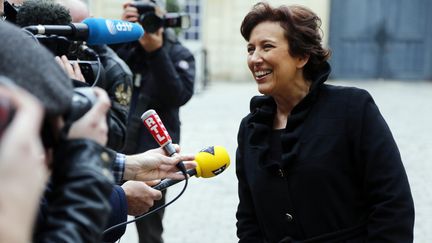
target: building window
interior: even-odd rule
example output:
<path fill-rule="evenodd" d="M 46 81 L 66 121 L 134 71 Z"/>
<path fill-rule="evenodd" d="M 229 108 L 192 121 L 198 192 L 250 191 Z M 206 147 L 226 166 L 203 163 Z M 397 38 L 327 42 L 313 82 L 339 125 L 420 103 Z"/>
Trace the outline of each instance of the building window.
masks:
<path fill-rule="evenodd" d="M 185 12 L 189 14 L 190 15 L 191 27 L 184 31 L 183 34 L 185 40 L 200 40 L 201 36 L 200 32 L 201 26 L 200 27 L 201 21 L 200 22 L 201 12 L 201 0 L 186 0 L 185 3 Z"/>

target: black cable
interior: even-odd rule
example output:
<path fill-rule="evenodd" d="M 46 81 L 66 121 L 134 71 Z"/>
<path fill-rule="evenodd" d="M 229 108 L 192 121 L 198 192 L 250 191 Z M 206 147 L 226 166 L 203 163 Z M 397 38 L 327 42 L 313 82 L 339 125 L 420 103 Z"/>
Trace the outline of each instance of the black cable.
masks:
<path fill-rule="evenodd" d="M 97 54 L 96 56 L 98 64 L 98 68 L 96 77 L 94 82 L 91 87 L 95 87 L 100 78 L 102 65 L 100 59 L 100 58 Z"/>
<path fill-rule="evenodd" d="M 98 67 L 97 74 L 93 83 L 91 87 L 95 87 L 98 82 L 100 78 L 102 66 L 100 59 L 100 58 L 97 52 L 96 52 L 92 49 L 86 45 L 85 44 L 81 44 L 83 45 L 80 45 L 81 51 L 82 51 L 88 55 L 90 55 L 97 59 Z"/>
<path fill-rule="evenodd" d="M 169 202 L 154 209 L 144 214 L 139 216 L 132 220 L 121 223 L 120 223 L 109 228 L 104 231 L 103 234 L 105 234 L 117 228 L 137 221 L 151 214 L 164 208 L 168 206 L 177 200 L 185 191 L 187 187 L 188 183 L 188 175 L 185 170 L 182 169 L 181 171 L 182 173 L 185 177 L 185 183 L 183 188 L 181 192 L 173 199 Z"/>

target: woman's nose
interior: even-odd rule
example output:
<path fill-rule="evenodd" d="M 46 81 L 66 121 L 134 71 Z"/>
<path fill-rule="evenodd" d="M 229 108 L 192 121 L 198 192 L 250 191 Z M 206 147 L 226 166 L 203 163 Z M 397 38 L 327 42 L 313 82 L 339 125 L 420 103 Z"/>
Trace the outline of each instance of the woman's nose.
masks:
<path fill-rule="evenodd" d="M 259 51 L 256 50 L 252 53 L 251 58 L 251 62 L 256 63 L 260 63 L 262 62 L 262 58 L 259 52 Z"/>

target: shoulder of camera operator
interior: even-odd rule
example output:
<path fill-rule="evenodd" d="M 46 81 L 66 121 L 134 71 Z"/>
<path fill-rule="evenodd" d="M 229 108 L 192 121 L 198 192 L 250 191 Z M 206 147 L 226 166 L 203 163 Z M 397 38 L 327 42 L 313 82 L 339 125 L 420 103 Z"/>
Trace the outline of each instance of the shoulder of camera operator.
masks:
<path fill-rule="evenodd" d="M 119 58 L 117 54 L 112 49 L 105 45 L 91 47 L 100 55 L 102 65 L 104 66 L 105 74 L 105 88 L 111 100 L 111 107 L 108 118 L 109 132 L 107 147 L 117 150 L 121 150 L 123 147 L 125 142 L 127 129 L 126 126 L 129 107 L 132 91 L 132 72 L 123 60 Z"/>
<path fill-rule="evenodd" d="M 105 74 L 106 89 L 112 101 L 116 102 L 123 106 L 128 107 L 130 102 L 131 95 L 132 79 L 133 75 L 131 70 L 127 64 L 107 45 L 101 45 L 97 46 L 91 46 L 99 55 L 101 59 L 101 62 L 104 68 Z"/>

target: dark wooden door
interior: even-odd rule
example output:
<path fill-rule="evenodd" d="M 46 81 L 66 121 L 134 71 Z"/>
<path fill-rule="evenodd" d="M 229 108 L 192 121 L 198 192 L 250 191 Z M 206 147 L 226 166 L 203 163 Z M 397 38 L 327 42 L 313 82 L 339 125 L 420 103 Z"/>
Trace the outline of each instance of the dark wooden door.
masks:
<path fill-rule="evenodd" d="M 331 60 L 333 71 L 332 78 L 374 78 L 397 79 L 432 79 L 432 1 L 427 0 L 331 0 L 331 7 L 330 36 L 329 45 L 333 52 Z"/>

